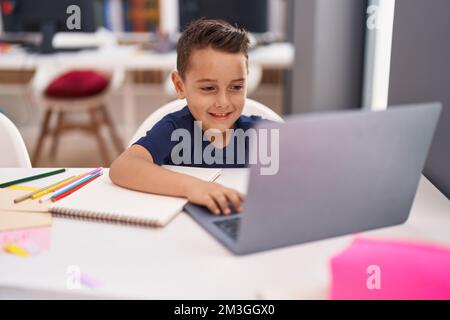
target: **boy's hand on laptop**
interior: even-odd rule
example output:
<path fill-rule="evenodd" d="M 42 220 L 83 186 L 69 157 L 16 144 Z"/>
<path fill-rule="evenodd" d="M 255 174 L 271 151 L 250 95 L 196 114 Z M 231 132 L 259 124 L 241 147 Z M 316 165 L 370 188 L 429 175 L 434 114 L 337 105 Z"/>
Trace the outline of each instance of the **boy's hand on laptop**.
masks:
<path fill-rule="evenodd" d="M 194 203 L 194 204 L 206 206 L 211 212 L 217 215 L 221 213 L 228 215 L 232 213 L 227 203 L 231 203 L 234 208 L 238 212 L 242 210 L 241 202 L 245 200 L 245 195 L 233 189 L 225 187 L 213 182 L 197 181 L 188 188 L 186 196 L 190 202 Z"/>

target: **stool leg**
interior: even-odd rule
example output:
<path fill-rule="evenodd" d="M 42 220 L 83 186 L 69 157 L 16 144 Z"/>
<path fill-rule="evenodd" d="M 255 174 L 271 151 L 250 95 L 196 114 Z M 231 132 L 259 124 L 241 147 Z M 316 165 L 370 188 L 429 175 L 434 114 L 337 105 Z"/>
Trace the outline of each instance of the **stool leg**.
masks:
<path fill-rule="evenodd" d="M 51 109 L 46 109 L 43 121 L 41 125 L 39 136 L 36 145 L 32 158 L 32 163 L 33 167 L 35 167 L 38 161 L 41 151 L 44 140 L 49 131 L 49 124 L 52 113 Z"/>
<path fill-rule="evenodd" d="M 94 109 L 93 109 L 89 111 L 91 119 L 91 131 L 95 136 L 96 137 L 103 163 L 106 168 L 109 164 L 109 160 L 107 148 L 100 131 L 101 125 L 101 121 L 100 123 L 97 119 L 96 113 Z"/>
<path fill-rule="evenodd" d="M 57 114 L 57 123 L 54 131 L 53 132 L 53 138 L 51 147 L 50 151 L 50 155 L 53 160 L 55 159 L 58 145 L 62 129 L 64 115 L 64 111 L 59 111 Z"/>
<path fill-rule="evenodd" d="M 100 108 L 100 112 L 102 113 L 103 119 L 108 128 L 115 147 L 119 153 L 123 152 L 124 148 L 123 144 L 121 140 L 117 134 L 115 127 L 109 115 L 105 106 L 106 105 L 102 105 Z"/>

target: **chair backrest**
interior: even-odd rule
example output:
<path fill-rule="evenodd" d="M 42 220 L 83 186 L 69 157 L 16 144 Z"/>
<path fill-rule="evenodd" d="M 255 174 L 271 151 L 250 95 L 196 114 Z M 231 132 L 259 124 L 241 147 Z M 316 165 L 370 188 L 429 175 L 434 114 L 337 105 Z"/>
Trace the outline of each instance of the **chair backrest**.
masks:
<path fill-rule="evenodd" d="M 20 133 L 14 124 L 4 115 L 0 113 L 0 150 L 2 154 L 0 158 L 0 167 L 12 167 L 31 168 L 31 162 L 24 142 Z"/>
<path fill-rule="evenodd" d="M 128 147 L 130 146 L 140 138 L 167 114 L 175 112 L 181 109 L 188 104 L 185 99 L 177 99 L 166 104 L 161 107 L 149 115 L 140 126 L 135 133 L 129 142 Z M 257 101 L 250 99 L 246 99 L 242 115 L 256 115 L 260 116 L 264 119 L 271 120 L 277 122 L 283 122 L 283 119 L 276 113 L 268 107 Z"/>

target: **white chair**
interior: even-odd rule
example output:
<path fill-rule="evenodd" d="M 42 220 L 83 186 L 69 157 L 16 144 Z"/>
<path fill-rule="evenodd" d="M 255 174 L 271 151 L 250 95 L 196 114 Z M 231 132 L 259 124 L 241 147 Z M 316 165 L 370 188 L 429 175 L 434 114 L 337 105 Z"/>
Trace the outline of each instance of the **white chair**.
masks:
<path fill-rule="evenodd" d="M 12 167 L 31 168 L 31 164 L 29 156 L 24 142 L 20 133 L 14 124 L 4 115 L 0 113 L 0 149 L 2 154 L 0 158 L 0 167 Z"/>
<path fill-rule="evenodd" d="M 177 99 L 161 107 L 149 115 L 140 126 L 137 130 L 128 144 L 128 148 L 129 147 L 140 138 L 167 114 L 175 112 L 181 109 L 188 104 L 185 99 Z M 242 114 L 245 115 L 256 115 L 260 116 L 264 119 L 271 120 L 277 122 L 283 122 L 283 119 L 276 113 L 268 107 L 257 101 L 250 99 L 246 99 L 246 100 Z"/>
<path fill-rule="evenodd" d="M 44 110 L 44 116 L 39 136 L 32 159 L 35 166 L 41 153 L 44 140 L 48 136 L 53 136 L 53 141 L 50 153 L 53 158 L 56 154 L 57 146 L 60 135 L 65 131 L 76 129 L 80 129 L 93 135 L 97 140 L 101 156 L 105 166 L 108 165 L 109 161 L 107 148 L 100 131 L 101 125 L 105 124 L 109 129 L 111 137 L 118 152 L 122 152 L 123 145 L 118 135 L 106 108 L 107 101 L 111 93 L 120 88 L 124 80 L 124 71 L 120 68 L 114 68 L 100 66 L 95 68 L 90 67 L 84 68 L 73 66 L 69 64 L 65 65 L 54 65 L 46 64 L 40 65 L 31 82 L 31 92 L 32 100 Z M 65 72 L 72 70 L 82 70 L 84 69 L 93 70 L 98 71 L 108 76 L 110 80 L 107 88 L 100 93 L 93 96 L 76 98 L 50 98 L 45 96 L 45 91 L 50 82 Z M 83 124 L 67 122 L 66 115 L 75 113 L 87 113 L 90 117 L 89 123 Z M 55 128 L 50 128 L 51 119 L 54 114 L 57 118 Z"/>

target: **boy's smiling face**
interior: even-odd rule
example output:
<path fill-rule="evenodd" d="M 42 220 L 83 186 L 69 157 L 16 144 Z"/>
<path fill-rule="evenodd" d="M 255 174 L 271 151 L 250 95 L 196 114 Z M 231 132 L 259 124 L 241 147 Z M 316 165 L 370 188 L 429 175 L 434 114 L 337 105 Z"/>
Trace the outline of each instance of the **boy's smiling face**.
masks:
<path fill-rule="evenodd" d="M 232 127 L 241 114 L 245 103 L 246 96 L 247 64 L 245 55 L 241 53 L 230 53 L 216 50 L 209 47 L 204 49 L 194 49 L 190 56 L 187 70 L 185 74 L 184 81 L 176 71 L 172 73 L 172 80 L 175 86 L 178 98 L 182 99 L 186 98 L 190 112 L 197 121 L 202 121 L 203 130 L 213 129 L 217 129 L 223 132 Z"/>

